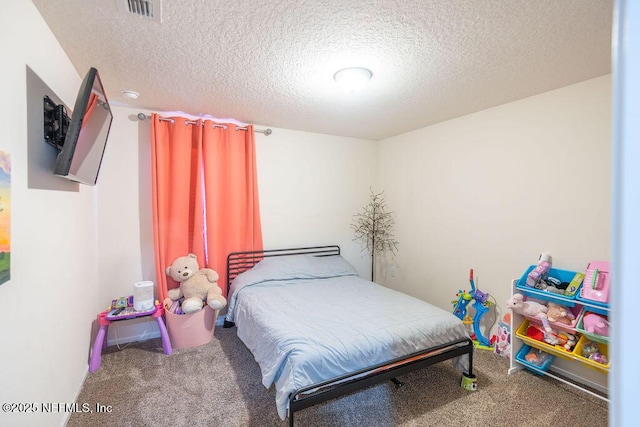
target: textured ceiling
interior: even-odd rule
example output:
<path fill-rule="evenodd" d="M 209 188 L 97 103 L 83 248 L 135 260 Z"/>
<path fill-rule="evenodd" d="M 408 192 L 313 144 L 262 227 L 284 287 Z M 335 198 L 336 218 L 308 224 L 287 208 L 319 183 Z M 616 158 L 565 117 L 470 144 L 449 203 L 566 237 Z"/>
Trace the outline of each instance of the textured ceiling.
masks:
<path fill-rule="evenodd" d="M 161 112 L 180 111 L 193 115 L 207 114 L 267 126 L 378 140 L 463 115 L 610 73 L 613 0 L 368 0 L 279 1 L 163 0 L 162 23 L 118 11 L 115 0 L 32 0 L 82 77 L 92 65 L 99 69 L 110 103 Z M 360 65 L 373 71 L 373 77 L 364 90 L 353 95 L 342 92 L 332 79 L 337 69 Z M 140 92 L 140 99 L 131 101 L 121 95 L 124 88 Z"/>

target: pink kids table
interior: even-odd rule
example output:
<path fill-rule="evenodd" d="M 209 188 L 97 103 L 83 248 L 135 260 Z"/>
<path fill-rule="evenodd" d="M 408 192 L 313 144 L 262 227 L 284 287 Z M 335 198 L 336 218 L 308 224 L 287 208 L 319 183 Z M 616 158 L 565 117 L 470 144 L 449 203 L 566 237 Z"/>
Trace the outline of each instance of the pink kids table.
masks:
<path fill-rule="evenodd" d="M 100 368 L 102 351 L 106 349 L 107 345 L 106 338 L 109 326 L 112 322 L 144 317 L 150 316 L 156 319 L 158 324 L 162 340 L 163 348 L 164 353 L 168 355 L 172 354 L 172 349 L 170 339 L 164 322 L 162 318 L 164 312 L 164 308 L 160 303 L 156 303 L 155 307 L 150 310 L 138 312 L 124 312 L 116 316 L 113 310 L 104 311 L 98 315 L 98 320 L 100 327 L 95 339 L 92 349 L 89 366 L 89 373 L 94 372 Z"/>

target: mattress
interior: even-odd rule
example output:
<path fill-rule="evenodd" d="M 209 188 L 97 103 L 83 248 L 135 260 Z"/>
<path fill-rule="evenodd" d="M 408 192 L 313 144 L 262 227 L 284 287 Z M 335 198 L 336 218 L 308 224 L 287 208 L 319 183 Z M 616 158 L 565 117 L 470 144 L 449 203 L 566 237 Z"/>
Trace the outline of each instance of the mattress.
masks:
<path fill-rule="evenodd" d="M 342 257 L 287 256 L 265 259 L 250 270 L 239 275 L 232 284 L 227 320 L 236 324 L 238 336 L 253 354 L 261 369 L 263 385 L 268 388 L 275 384 L 277 411 L 282 420 L 286 418 L 289 394 L 297 389 L 420 351 L 468 337 L 467 330 L 459 319 L 451 313 L 420 300 L 358 277 L 356 269 Z M 467 355 L 453 359 L 458 370 L 466 370 Z"/>

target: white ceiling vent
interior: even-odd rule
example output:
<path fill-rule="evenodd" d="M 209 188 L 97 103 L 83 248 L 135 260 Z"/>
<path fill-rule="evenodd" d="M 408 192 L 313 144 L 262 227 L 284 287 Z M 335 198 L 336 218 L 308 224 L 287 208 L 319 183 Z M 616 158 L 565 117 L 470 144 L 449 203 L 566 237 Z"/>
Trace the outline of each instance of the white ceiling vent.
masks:
<path fill-rule="evenodd" d="M 116 0 L 118 11 L 124 13 L 138 16 L 158 22 L 162 22 L 161 17 L 161 0 Z"/>

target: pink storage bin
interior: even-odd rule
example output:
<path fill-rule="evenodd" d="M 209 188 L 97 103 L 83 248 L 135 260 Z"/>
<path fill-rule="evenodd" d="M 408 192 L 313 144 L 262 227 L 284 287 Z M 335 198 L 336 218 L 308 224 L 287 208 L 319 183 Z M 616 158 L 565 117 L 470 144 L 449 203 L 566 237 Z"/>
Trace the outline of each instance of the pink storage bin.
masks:
<path fill-rule="evenodd" d="M 218 314 L 218 310 L 214 310 L 206 305 L 203 309 L 195 313 L 178 315 L 165 310 L 166 325 L 171 342 L 173 348 L 177 349 L 195 347 L 209 343 L 213 340 L 215 326 Z"/>
<path fill-rule="evenodd" d="M 568 333 L 575 334 L 577 325 L 579 321 L 584 310 L 584 307 L 577 305 L 573 307 L 569 307 L 565 306 L 565 309 L 573 314 L 574 318 L 569 325 L 567 324 L 549 321 L 550 327 Z M 541 319 L 535 317 L 527 316 L 523 316 L 532 322 L 536 324 L 542 325 Z M 532 299 L 535 301 L 539 301 L 534 298 Z M 527 300 L 528 296 L 524 298 Z"/>

